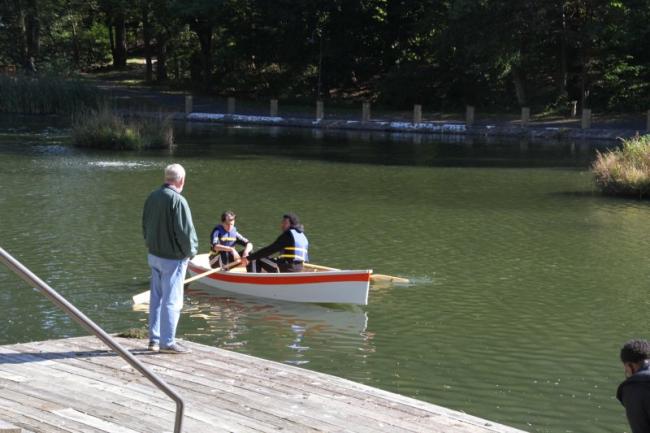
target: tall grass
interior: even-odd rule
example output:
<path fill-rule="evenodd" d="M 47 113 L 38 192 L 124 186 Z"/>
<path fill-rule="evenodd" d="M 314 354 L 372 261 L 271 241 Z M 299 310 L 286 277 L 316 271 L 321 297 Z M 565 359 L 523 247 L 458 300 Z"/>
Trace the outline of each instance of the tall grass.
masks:
<path fill-rule="evenodd" d="M 0 74 L 0 112 L 4 113 L 27 114 L 68 114 L 90 109 L 96 109 L 101 103 L 102 97 L 97 87 L 81 80 L 69 79 L 57 76 L 28 76 L 24 75 L 10 76 Z"/>
<path fill-rule="evenodd" d="M 115 114 L 108 106 L 103 106 L 99 109 L 82 113 L 73 120 L 72 137 L 74 145 L 80 147 L 120 150 L 134 150 L 160 148 L 169 148 L 173 143 L 173 127 L 169 119 L 160 117 L 145 119 L 131 119 L 127 120 Z"/>
<path fill-rule="evenodd" d="M 603 153 L 598 152 L 597 158 L 592 167 L 597 185 L 604 193 L 615 195 L 625 195 L 641 197 L 650 195 L 650 135 L 632 137 L 631 139 L 624 140 L 621 148 Z"/>

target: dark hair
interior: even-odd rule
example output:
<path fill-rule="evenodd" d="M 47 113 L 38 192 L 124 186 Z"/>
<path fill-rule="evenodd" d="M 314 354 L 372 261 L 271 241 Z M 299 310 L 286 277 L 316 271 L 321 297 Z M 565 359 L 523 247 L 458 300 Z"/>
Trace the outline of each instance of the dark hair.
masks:
<path fill-rule="evenodd" d="M 650 344 L 647 340 L 641 339 L 635 339 L 629 341 L 625 343 L 621 350 L 620 355 L 621 361 L 624 363 L 636 363 L 641 362 L 650 358 Z"/>
<path fill-rule="evenodd" d="M 291 228 L 294 228 L 300 231 L 304 231 L 304 228 L 300 221 L 299 217 L 294 213 L 288 213 L 283 215 L 283 219 L 289 220 Z"/>
<path fill-rule="evenodd" d="M 234 219 L 236 218 L 236 216 L 234 212 L 229 210 L 224 212 L 223 212 L 221 216 L 221 221 L 224 222 L 225 222 L 227 218 Z"/>

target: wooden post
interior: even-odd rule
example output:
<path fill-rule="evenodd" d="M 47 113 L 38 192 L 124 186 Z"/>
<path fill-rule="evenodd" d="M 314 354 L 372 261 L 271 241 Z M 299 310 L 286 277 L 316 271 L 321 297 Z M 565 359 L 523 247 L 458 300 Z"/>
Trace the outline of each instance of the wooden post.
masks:
<path fill-rule="evenodd" d="M 190 114 L 193 110 L 193 99 L 192 95 L 186 95 L 185 98 L 185 112 L 186 114 Z"/>
<path fill-rule="evenodd" d="M 270 104 L 270 116 L 272 117 L 276 117 L 278 114 L 278 100 L 276 99 L 271 99 Z"/>
<path fill-rule="evenodd" d="M 227 114 L 234 114 L 235 112 L 235 98 L 233 97 L 228 97 L 227 100 Z"/>
<path fill-rule="evenodd" d="M 421 123 L 422 121 L 422 106 L 419 104 L 415 104 L 413 110 L 413 122 L 414 124 Z"/>
<path fill-rule="evenodd" d="M 365 123 L 369 121 L 371 116 L 370 109 L 370 103 L 368 102 L 363 102 L 362 105 L 362 112 L 361 121 Z"/>
<path fill-rule="evenodd" d="M 324 106 L 323 101 L 320 100 L 316 102 L 316 119 L 318 120 L 322 120 L 324 117 Z"/>
<path fill-rule="evenodd" d="M 647 119 L 646 130 L 649 134 L 650 132 L 650 110 L 648 110 L 647 113 Z"/>
<path fill-rule="evenodd" d="M 522 107 L 521 110 L 521 126 L 523 127 L 527 127 L 529 123 L 530 117 L 530 108 L 528 107 Z"/>
<path fill-rule="evenodd" d="M 581 128 L 584 129 L 589 129 L 591 126 L 591 109 L 584 108 L 582 109 L 582 113 Z"/>
<path fill-rule="evenodd" d="M 574 101 L 570 101 L 571 107 L 571 113 L 570 111 L 571 117 L 577 117 L 577 100 L 572 100 Z"/>
<path fill-rule="evenodd" d="M 466 126 L 471 126 L 474 124 L 475 116 L 475 107 L 473 106 L 468 106 L 470 105 L 466 106 Z"/>

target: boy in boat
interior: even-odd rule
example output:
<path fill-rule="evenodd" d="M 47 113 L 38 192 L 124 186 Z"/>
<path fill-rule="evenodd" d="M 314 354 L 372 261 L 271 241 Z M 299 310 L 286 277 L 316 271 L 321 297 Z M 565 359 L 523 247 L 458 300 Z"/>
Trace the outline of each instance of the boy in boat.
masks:
<path fill-rule="evenodd" d="M 210 266 L 213 268 L 221 267 L 240 259 L 249 255 L 253 248 L 253 244 L 246 238 L 238 232 L 235 226 L 236 214 L 231 211 L 226 211 L 221 216 L 221 223 L 214 228 L 210 236 L 211 250 L 209 258 Z M 236 244 L 244 246 L 244 251 L 238 252 L 235 248 Z"/>
<path fill-rule="evenodd" d="M 247 266 L 247 272 L 301 272 L 303 269 L 303 263 L 308 261 L 308 240 L 304 233 L 304 228 L 300 222 L 298 216 L 292 213 L 284 214 L 281 223 L 282 234 L 271 244 L 261 249 L 242 258 L 242 264 Z M 280 253 L 277 257 L 271 259 L 271 255 Z"/>

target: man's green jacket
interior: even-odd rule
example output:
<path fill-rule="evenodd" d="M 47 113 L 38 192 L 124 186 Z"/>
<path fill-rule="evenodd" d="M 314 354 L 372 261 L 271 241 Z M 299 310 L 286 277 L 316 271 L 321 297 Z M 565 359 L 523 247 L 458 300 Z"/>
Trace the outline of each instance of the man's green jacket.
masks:
<path fill-rule="evenodd" d="M 165 184 L 150 194 L 145 203 L 142 218 L 143 233 L 146 245 L 150 254 L 167 259 L 180 259 L 193 257 L 198 252 L 198 241 L 189 206 L 185 198 L 171 187 Z"/>

